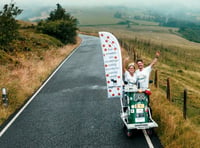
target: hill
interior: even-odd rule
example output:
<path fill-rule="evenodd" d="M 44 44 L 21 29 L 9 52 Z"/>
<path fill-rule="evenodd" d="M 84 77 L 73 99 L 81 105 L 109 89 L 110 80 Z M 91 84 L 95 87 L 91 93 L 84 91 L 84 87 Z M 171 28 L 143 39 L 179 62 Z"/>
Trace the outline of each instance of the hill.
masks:
<path fill-rule="evenodd" d="M 135 56 L 145 59 L 147 65 L 154 56 L 154 53 L 158 50 L 162 53 L 158 63 L 154 69 L 159 71 L 159 88 L 152 87 L 153 93 L 151 102 L 153 109 L 153 116 L 159 124 L 159 127 L 156 131 L 165 147 L 197 147 L 200 145 L 199 140 L 200 134 L 200 109 L 200 102 L 199 91 L 200 87 L 199 82 L 200 81 L 199 77 L 200 69 L 199 71 L 200 60 L 199 43 L 192 42 L 182 37 L 178 32 L 179 28 L 175 27 L 170 27 L 160 26 L 156 21 L 143 20 L 139 20 L 132 17 L 127 19 L 131 22 L 136 22 L 129 25 L 125 24 L 118 24 L 118 23 L 113 24 L 114 20 L 117 22 L 115 18 L 111 15 L 113 17 L 108 18 L 106 22 L 102 19 L 105 14 L 98 13 L 98 23 L 93 23 L 96 21 L 89 16 L 87 18 L 87 25 L 80 25 L 80 31 L 90 34 L 95 34 L 97 37 L 99 31 L 107 31 L 112 33 L 116 36 L 128 53 L 128 54 L 133 61 Z M 188 91 L 187 95 L 188 99 L 187 106 L 187 114 L 186 121 L 183 117 L 183 94 L 185 89 Z M 167 81 L 168 77 L 170 81 L 171 98 L 170 101 L 166 99 Z M 118 18 L 119 21 L 124 21 L 124 18 Z M 154 80 L 154 71 L 151 76 Z M 102 9 L 102 11 L 106 12 L 106 10 Z"/>
<path fill-rule="evenodd" d="M 22 29 L 20 29 L 20 36 L 19 40 L 14 41 L 11 47 L 13 52 L 6 52 L 0 49 L 0 84 L 1 88 L 6 88 L 8 93 L 8 105 L 4 104 L 0 102 L 1 106 L 0 107 L 0 124 L 2 125 L 12 114 L 16 112 L 39 87 L 52 72 L 62 61 L 66 56 L 70 54 L 73 49 L 78 46 L 80 42 L 80 38 L 77 38 L 77 44 L 71 45 L 73 44 L 66 45 L 62 44 L 59 40 L 50 36 L 44 34 L 36 33 L 32 28 L 34 24 L 28 22 L 20 21 L 21 25 L 22 25 Z"/>

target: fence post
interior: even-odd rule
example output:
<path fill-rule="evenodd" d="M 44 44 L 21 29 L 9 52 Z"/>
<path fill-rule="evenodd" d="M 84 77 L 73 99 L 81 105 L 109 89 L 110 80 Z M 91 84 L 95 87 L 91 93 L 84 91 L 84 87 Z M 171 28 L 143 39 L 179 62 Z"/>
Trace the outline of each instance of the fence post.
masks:
<path fill-rule="evenodd" d="M 171 93 L 170 82 L 170 78 L 167 78 L 167 98 L 170 102 L 171 100 Z"/>
<path fill-rule="evenodd" d="M 184 119 L 186 119 L 187 111 L 187 89 L 184 89 L 184 96 L 183 109 L 183 115 Z"/>
<path fill-rule="evenodd" d="M 133 50 L 132 46 L 128 47 L 130 48 L 131 56 L 132 58 L 133 56 Z"/>
<path fill-rule="evenodd" d="M 158 79 L 159 81 L 158 69 L 157 71 L 156 69 L 155 74 L 154 84 L 156 88 L 159 88 L 159 84 Z"/>
<path fill-rule="evenodd" d="M 134 59 L 135 63 L 136 61 L 137 57 L 135 49 L 133 49 Z"/>
<path fill-rule="evenodd" d="M 123 47 L 125 46 L 123 46 L 124 42 L 125 41 L 121 40 L 121 46 Z"/>

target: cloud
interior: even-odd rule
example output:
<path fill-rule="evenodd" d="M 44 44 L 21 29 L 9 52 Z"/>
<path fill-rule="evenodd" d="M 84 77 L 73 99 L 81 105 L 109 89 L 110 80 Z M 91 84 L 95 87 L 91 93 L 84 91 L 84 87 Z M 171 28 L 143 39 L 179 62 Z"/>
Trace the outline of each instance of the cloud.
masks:
<path fill-rule="evenodd" d="M 138 7 L 149 7 L 168 6 L 180 6 L 190 8 L 200 8 L 200 1 L 198 0 L 189 0 L 191 1 L 185 0 L 42 0 L 44 1 L 38 0 L 1 0 L 0 4 L 1 8 L 4 4 L 9 3 L 12 1 L 16 3 L 16 5 L 23 8 L 24 7 L 29 7 L 50 6 L 54 6 L 58 3 L 64 6 L 80 6 L 84 7 L 91 6 L 95 6 L 112 5 L 116 5 Z"/>
<path fill-rule="evenodd" d="M 93 5 L 135 5 L 145 5 L 143 6 L 150 5 L 157 5 L 172 4 L 188 5 L 188 6 L 200 4 L 200 1 L 198 0 L 189 0 L 191 1 L 185 0 L 42 0 L 44 1 L 38 0 L 1 0 L 1 4 L 9 3 L 12 1 L 16 2 L 16 4 L 23 5 L 52 5 L 58 3 L 68 5 L 82 5 L 86 6 Z"/>

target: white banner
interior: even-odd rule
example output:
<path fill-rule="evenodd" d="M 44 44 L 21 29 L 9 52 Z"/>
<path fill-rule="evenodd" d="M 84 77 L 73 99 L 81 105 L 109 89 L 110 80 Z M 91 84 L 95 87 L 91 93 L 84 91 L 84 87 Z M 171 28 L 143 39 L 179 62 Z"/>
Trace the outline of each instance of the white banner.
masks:
<path fill-rule="evenodd" d="M 103 56 L 105 71 L 105 73 L 107 85 L 108 98 L 117 97 L 122 97 L 122 84 L 123 86 L 122 79 L 122 65 L 121 50 L 118 41 L 115 37 L 115 36 L 108 32 L 99 32 L 100 42 L 101 40 L 101 45 Z"/>

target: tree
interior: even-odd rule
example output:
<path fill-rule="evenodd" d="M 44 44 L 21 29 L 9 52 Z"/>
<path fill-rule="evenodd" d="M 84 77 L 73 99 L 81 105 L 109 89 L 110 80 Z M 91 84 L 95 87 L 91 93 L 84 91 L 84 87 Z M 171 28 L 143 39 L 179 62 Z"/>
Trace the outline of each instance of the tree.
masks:
<path fill-rule="evenodd" d="M 126 20 L 127 28 L 128 28 L 132 27 L 130 26 L 131 22 L 130 20 Z"/>
<path fill-rule="evenodd" d="M 17 38 L 19 34 L 18 30 L 19 28 L 19 24 L 18 24 L 16 19 L 15 19 L 20 13 L 21 15 L 22 9 L 20 9 L 12 3 L 8 4 L 5 4 L 2 11 L 0 11 L 0 39 L 0 43 L 2 46 L 6 46 L 10 44 L 13 40 Z"/>
<path fill-rule="evenodd" d="M 49 21 L 64 20 L 69 20 L 70 18 L 70 16 L 67 12 L 66 14 L 66 10 L 63 8 L 62 7 L 60 4 L 55 4 L 57 5 L 57 9 L 55 9 L 55 10 L 50 12 L 50 16 L 48 18 Z"/>
<path fill-rule="evenodd" d="M 117 11 L 114 15 L 115 18 L 122 18 L 122 13 L 118 12 Z"/>
<path fill-rule="evenodd" d="M 50 12 L 50 16 L 48 17 L 46 21 L 41 21 L 38 25 L 37 29 L 43 33 L 50 35 L 58 39 L 62 42 L 66 44 L 71 43 L 76 43 L 76 38 L 77 34 L 76 31 L 78 30 L 77 26 L 78 20 L 72 16 L 68 13 L 66 13 L 66 10 L 59 4 L 57 4 L 57 9 L 54 9 L 56 10 Z"/>

